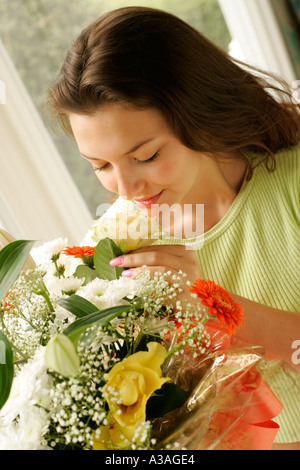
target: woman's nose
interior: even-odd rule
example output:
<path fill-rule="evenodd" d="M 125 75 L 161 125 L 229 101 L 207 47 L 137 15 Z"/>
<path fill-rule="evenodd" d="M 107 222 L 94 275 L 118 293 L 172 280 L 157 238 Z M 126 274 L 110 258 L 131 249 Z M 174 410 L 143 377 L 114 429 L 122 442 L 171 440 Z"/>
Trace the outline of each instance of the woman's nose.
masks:
<path fill-rule="evenodd" d="M 125 199 L 131 200 L 132 199 L 141 193 L 142 188 L 144 187 L 144 183 L 140 176 L 133 171 L 127 168 L 127 169 L 115 169 L 115 175 L 117 187 L 117 192 L 119 196 Z"/>

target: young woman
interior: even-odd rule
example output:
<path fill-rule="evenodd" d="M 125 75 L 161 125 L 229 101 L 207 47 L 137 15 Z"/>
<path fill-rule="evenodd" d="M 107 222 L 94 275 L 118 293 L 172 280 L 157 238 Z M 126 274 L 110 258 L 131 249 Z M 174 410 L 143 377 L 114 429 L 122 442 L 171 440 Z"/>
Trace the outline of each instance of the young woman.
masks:
<path fill-rule="evenodd" d="M 129 268 L 126 273 L 133 276 L 145 264 L 150 271 L 184 270 L 192 282 L 199 277 L 211 279 L 229 291 L 245 310 L 245 326 L 239 330 L 240 339 L 264 346 L 266 350 L 283 360 L 289 366 L 280 368 L 270 384 L 285 408 L 278 419 L 281 427 L 276 440 L 287 448 L 300 448 L 300 406 L 299 402 L 300 380 L 298 354 L 294 349 L 300 339 L 300 299 L 299 290 L 300 166 L 300 123 L 299 106 L 293 102 L 283 83 L 237 62 L 180 19 L 161 11 L 140 7 L 130 7 L 108 13 L 85 29 L 71 47 L 60 73 L 49 94 L 49 104 L 65 130 L 76 138 L 81 156 L 92 164 L 99 179 L 106 188 L 121 197 L 118 202 L 120 210 L 128 203 L 149 211 L 153 205 L 166 206 L 192 207 L 190 214 L 197 228 L 197 207 L 204 204 L 204 243 L 198 251 L 185 248 L 191 242 L 184 236 L 174 244 L 172 237 L 161 245 L 135 251 L 111 262 Z M 187 222 L 184 217 L 174 221 L 170 229 L 171 234 Z"/>

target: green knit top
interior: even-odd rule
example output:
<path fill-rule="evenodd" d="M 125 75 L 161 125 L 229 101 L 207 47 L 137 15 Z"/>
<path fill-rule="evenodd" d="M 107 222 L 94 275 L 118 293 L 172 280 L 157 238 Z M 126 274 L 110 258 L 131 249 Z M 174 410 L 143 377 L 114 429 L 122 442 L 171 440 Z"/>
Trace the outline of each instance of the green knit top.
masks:
<path fill-rule="evenodd" d="M 299 329 L 295 333 L 295 339 L 300 339 L 300 146 L 280 151 L 276 156 L 276 171 L 269 172 L 263 162 L 256 168 L 249 182 L 245 179 L 239 192 L 227 213 L 217 224 L 197 240 L 203 245 L 197 252 L 200 265 L 205 278 L 213 280 L 227 290 L 259 303 L 283 310 L 299 312 Z M 300 441 L 300 374 L 279 368 L 269 381 L 269 385 L 282 403 L 284 408 L 280 415 L 274 420 L 281 425 L 275 442 L 282 443 Z M 196 243 L 197 239 L 180 242 L 191 244 Z M 166 239 L 158 243 L 166 243 Z"/>
<path fill-rule="evenodd" d="M 245 179 L 239 192 L 227 213 L 219 222 L 202 236 L 192 239 L 179 239 L 159 240 L 154 244 L 164 244 L 177 243 L 197 246 L 197 240 L 201 247 L 197 252 L 200 265 L 205 277 L 213 280 L 227 290 L 257 302 L 280 309 L 300 312 L 299 272 L 300 252 L 300 147 L 295 147 L 289 150 L 280 151 L 277 155 L 276 171 L 269 172 L 263 163 L 256 167 L 249 182 Z"/>
<path fill-rule="evenodd" d="M 197 252 L 200 265 L 205 278 L 213 280 L 227 290 L 249 299 L 278 309 L 299 312 L 299 329 L 295 333 L 295 339 L 300 340 L 300 146 L 276 153 L 276 170 L 270 173 L 263 162 L 256 167 L 249 182 L 245 179 L 239 192 L 230 208 L 224 217 L 202 237 L 198 237 L 200 248 Z M 269 379 L 268 383 L 283 405 L 283 410 L 275 420 L 281 426 L 275 442 L 283 443 L 300 441 L 300 374 L 278 368 L 276 373 Z M 183 240 L 179 243 L 192 245 L 197 243 L 197 238 L 190 240 Z M 166 244 L 166 240 L 156 242 Z M 291 356 L 293 351 L 291 344 Z"/>

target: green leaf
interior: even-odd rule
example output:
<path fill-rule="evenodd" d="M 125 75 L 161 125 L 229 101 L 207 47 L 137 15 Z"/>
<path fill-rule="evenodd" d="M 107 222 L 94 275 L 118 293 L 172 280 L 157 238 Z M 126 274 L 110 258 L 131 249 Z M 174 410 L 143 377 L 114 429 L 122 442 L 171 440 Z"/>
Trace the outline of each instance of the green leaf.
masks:
<path fill-rule="evenodd" d="M 87 300 L 75 294 L 74 294 L 67 298 L 63 298 L 58 301 L 58 304 L 75 315 L 76 317 L 81 318 L 92 313 L 98 312 L 99 310 L 96 306 Z"/>
<path fill-rule="evenodd" d="M 82 285 L 86 285 L 87 284 L 96 278 L 99 277 L 96 271 L 90 267 L 86 265 L 78 265 L 76 269 L 74 275 L 75 277 L 80 278 L 84 278 L 85 280 L 84 284 Z"/>
<path fill-rule="evenodd" d="M 11 346 L 8 340 L 4 334 L 0 330 L 0 410 L 4 406 L 9 396 L 13 379 L 14 373 L 13 358 L 13 354 Z"/>
<path fill-rule="evenodd" d="M 149 420 L 163 416 L 167 413 L 173 410 L 182 406 L 189 396 L 190 394 L 182 389 L 178 386 L 172 382 L 166 382 L 160 389 L 155 391 L 151 396 L 148 401 L 146 407 L 146 419 Z"/>
<path fill-rule="evenodd" d="M 70 325 L 64 330 L 64 334 L 72 341 L 75 347 L 76 347 L 81 336 L 86 329 L 90 326 L 96 323 L 100 326 L 109 322 L 114 318 L 120 316 L 123 312 L 127 312 L 132 309 L 132 305 L 121 305 L 119 306 L 110 307 L 100 311 L 100 310 L 80 318 Z"/>
<path fill-rule="evenodd" d="M 0 300 L 4 297 L 12 285 L 16 280 L 20 274 L 26 262 L 29 255 L 31 249 L 35 242 L 33 241 L 19 240 L 10 243 L 3 248 L 0 252 Z"/>
<path fill-rule="evenodd" d="M 111 239 L 105 238 L 99 242 L 96 248 L 94 254 L 94 263 L 95 269 L 98 274 L 102 279 L 113 280 L 118 279 L 121 275 L 123 268 L 110 266 L 109 261 L 114 258 L 122 255 L 123 253 Z"/>

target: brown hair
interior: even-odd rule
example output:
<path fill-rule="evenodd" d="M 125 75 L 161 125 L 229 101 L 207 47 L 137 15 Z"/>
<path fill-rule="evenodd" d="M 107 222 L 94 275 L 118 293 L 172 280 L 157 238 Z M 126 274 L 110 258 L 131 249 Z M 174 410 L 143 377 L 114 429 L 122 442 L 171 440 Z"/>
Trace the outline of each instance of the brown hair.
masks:
<path fill-rule="evenodd" d="M 200 33 L 180 19 L 166 12 L 144 7 L 127 7 L 110 12 L 101 17 L 85 29 L 71 46 L 59 75 L 49 92 L 48 104 L 66 132 L 72 134 L 68 117 L 69 113 L 92 114 L 103 104 L 109 102 L 121 102 L 144 108 L 155 108 L 161 111 L 173 131 L 187 147 L 214 155 L 234 153 L 242 149 L 248 149 L 265 154 L 267 167 L 271 169 L 275 167 L 274 153 L 280 149 L 295 145 L 299 142 L 300 130 L 299 106 L 293 102 L 287 86 L 284 82 L 270 75 L 264 75 L 257 70 L 233 59 L 224 51 L 213 44 Z M 250 175 L 253 163 L 249 162 Z"/>

